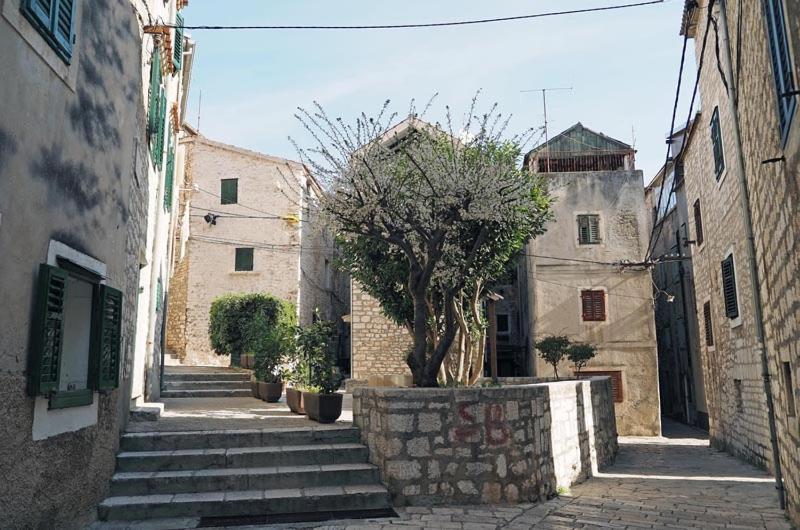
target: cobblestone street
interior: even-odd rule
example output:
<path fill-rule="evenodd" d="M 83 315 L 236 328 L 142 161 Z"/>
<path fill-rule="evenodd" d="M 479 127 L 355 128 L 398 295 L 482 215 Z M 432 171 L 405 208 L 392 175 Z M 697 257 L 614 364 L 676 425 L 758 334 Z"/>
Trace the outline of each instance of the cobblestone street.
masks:
<path fill-rule="evenodd" d="M 664 529 L 689 528 L 790 529 L 790 525 L 778 506 L 773 479 L 764 472 L 710 447 L 704 433 L 665 421 L 666 438 L 620 438 L 620 451 L 615 464 L 599 475 L 558 498 L 539 505 L 443 507 L 397 509 L 400 518 L 301 525 L 279 525 L 271 528 L 315 528 L 356 530 L 395 528 L 447 528 L 469 530 L 504 528 L 515 529 L 630 528 L 647 528 Z"/>

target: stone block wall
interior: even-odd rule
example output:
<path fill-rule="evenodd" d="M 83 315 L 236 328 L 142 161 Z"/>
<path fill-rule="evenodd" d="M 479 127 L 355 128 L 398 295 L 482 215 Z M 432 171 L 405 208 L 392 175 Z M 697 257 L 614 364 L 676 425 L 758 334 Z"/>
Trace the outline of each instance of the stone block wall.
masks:
<path fill-rule="evenodd" d="M 617 452 L 617 434 L 610 378 L 598 377 L 590 380 L 551 382 L 526 385 L 481 388 L 429 389 L 355 388 L 353 392 L 354 424 L 360 428 L 362 440 L 369 448 L 371 462 L 378 466 L 396 505 L 429 505 L 449 503 L 508 503 L 540 501 L 556 495 L 558 490 L 584 481 L 600 468 L 612 462 Z"/>
<path fill-rule="evenodd" d="M 378 301 L 362 290 L 357 282 L 351 282 L 351 350 L 352 366 L 351 379 L 368 381 L 369 376 L 382 375 L 410 375 L 410 371 L 406 363 L 406 355 L 412 341 L 407 330 L 394 324 L 383 315 Z"/>

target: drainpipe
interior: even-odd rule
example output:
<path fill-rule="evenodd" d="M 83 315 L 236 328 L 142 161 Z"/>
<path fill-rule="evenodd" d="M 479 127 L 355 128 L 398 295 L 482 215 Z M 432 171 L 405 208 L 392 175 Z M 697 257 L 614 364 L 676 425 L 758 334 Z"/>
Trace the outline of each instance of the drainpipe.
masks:
<path fill-rule="evenodd" d="M 720 24 L 723 42 L 721 48 L 725 53 L 724 68 L 729 85 L 728 92 L 729 110 L 733 118 L 733 130 L 736 147 L 736 159 L 738 167 L 741 204 L 744 215 L 747 245 L 748 268 L 753 282 L 753 298 L 756 338 L 759 345 L 762 369 L 762 375 L 767 407 L 770 440 L 776 485 L 781 509 L 786 509 L 785 494 L 777 433 L 768 354 L 765 339 L 764 317 L 762 311 L 761 283 L 757 267 L 755 241 L 752 223 L 749 188 L 746 179 L 738 110 L 738 86 L 734 87 L 734 77 L 730 52 L 730 44 L 727 21 L 727 0 L 719 0 L 720 10 Z"/>

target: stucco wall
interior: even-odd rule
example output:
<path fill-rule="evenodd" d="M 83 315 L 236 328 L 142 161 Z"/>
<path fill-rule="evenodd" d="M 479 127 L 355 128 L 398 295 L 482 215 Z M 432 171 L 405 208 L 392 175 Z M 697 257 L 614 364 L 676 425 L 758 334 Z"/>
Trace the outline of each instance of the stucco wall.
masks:
<path fill-rule="evenodd" d="M 140 64 L 141 38 L 133 8 L 126 2 L 77 2 L 75 54 L 68 68 L 20 14 L 18 1 L 0 1 L 0 69 L 4 75 L 0 88 L 0 266 L 0 337 L 0 474 L 7 486 L 0 488 L 0 528 L 31 528 L 78 527 L 107 493 L 108 480 L 114 469 L 118 432 L 127 414 L 139 253 L 143 240 L 147 175 L 135 172 L 135 158 L 146 157 Z M 60 241 L 107 264 L 107 283 L 124 291 L 122 356 L 123 376 L 120 389 L 96 396 L 96 424 L 34 442 L 33 438 L 34 400 L 26 395 L 29 336 L 38 265 L 46 261 L 50 239 Z"/>
<path fill-rule="evenodd" d="M 532 328 L 537 339 L 549 335 L 567 335 L 571 340 L 589 342 L 597 346 L 599 353 L 587 366 L 586 370 L 613 370 L 622 372 L 623 402 L 616 403 L 617 425 L 622 435 L 654 435 L 660 433 L 657 364 L 652 298 L 652 286 L 648 271 L 626 269 L 623 273 L 616 267 L 602 264 L 549 259 L 544 256 L 600 262 L 641 261 L 646 249 L 649 225 L 644 206 L 644 190 L 641 171 L 592 172 L 544 174 L 553 198 L 554 220 L 547 225 L 547 232 L 529 244 L 530 285 L 533 291 Z M 606 293 L 606 320 L 602 322 L 586 322 L 582 320 L 581 293 L 583 289 L 603 289 Z M 578 245 L 577 218 L 578 214 L 596 214 L 600 216 L 601 245 Z M 550 376 L 553 369 L 537 356 L 535 374 Z M 571 374 L 571 366 L 565 361 L 560 368 L 560 374 Z"/>
<path fill-rule="evenodd" d="M 590 381 L 557 382 L 488 388 L 454 389 L 404 389 L 358 388 L 353 391 L 353 423 L 360 428 L 362 441 L 369 446 L 371 462 L 378 466 L 395 504 L 500 503 L 535 502 L 551 498 L 561 489 L 583 481 L 612 461 L 618 451 L 610 381 L 606 378 L 595 378 Z"/>

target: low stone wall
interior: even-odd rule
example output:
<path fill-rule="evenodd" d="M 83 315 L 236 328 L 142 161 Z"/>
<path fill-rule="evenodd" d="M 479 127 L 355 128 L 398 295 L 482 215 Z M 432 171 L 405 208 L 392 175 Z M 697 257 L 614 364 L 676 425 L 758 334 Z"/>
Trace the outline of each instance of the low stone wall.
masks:
<path fill-rule="evenodd" d="M 583 481 L 599 468 L 612 462 L 617 452 L 617 435 L 610 378 L 597 377 L 592 379 L 497 387 L 447 389 L 371 388 L 353 388 L 353 418 L 370 453 L 370 461 L 378 466 L 396 505 L 427 505 L 449 503 L 508 503 L 540 501 L 556 495 L 558 490 Z"/>

